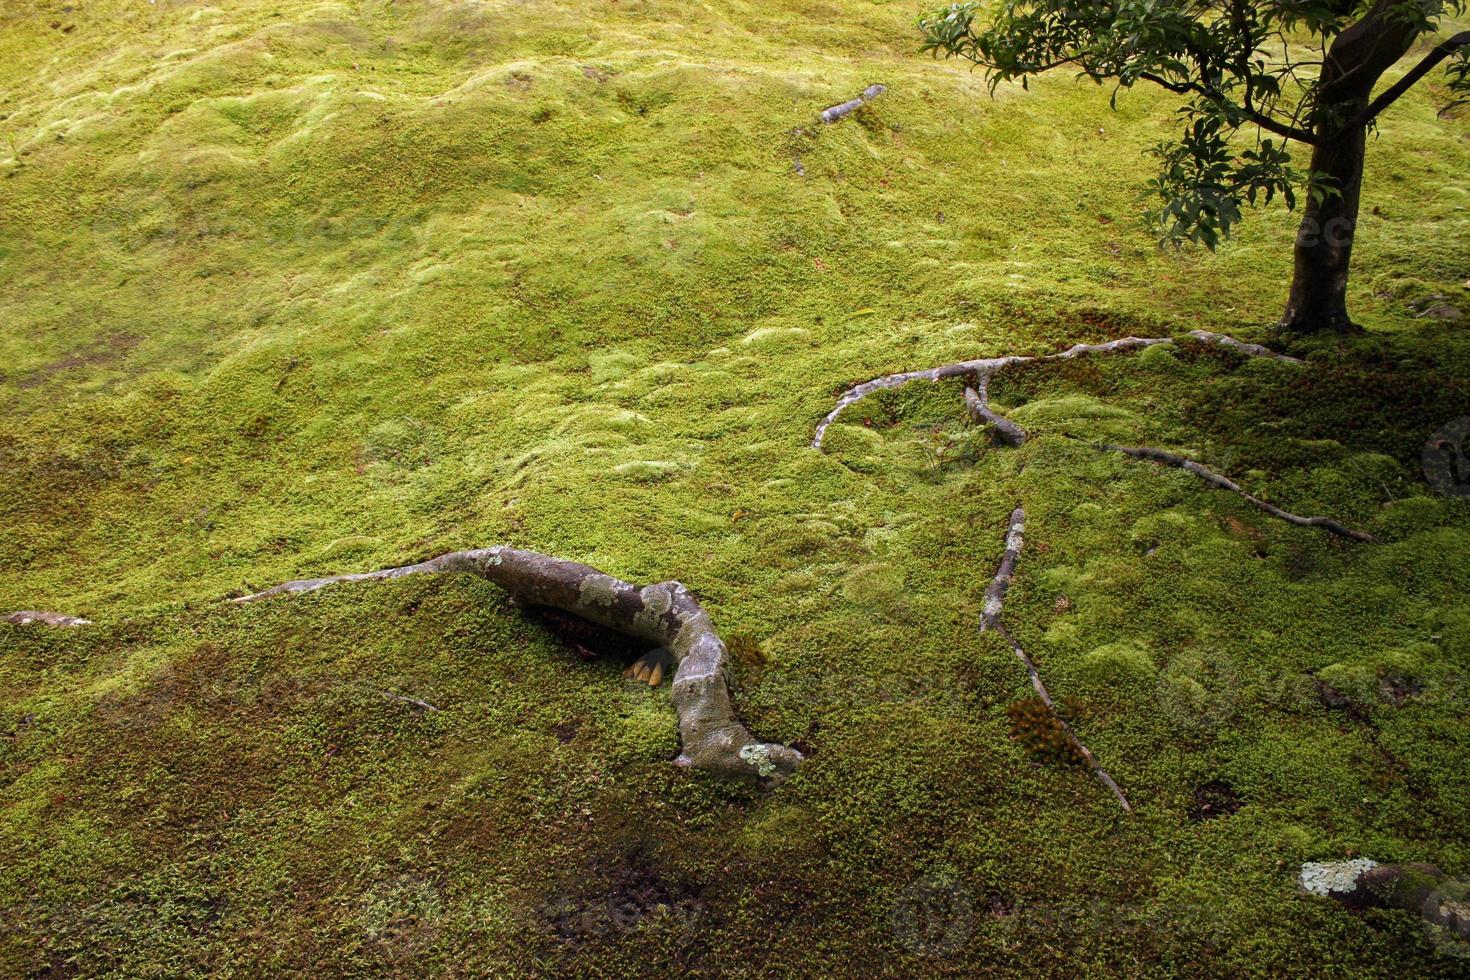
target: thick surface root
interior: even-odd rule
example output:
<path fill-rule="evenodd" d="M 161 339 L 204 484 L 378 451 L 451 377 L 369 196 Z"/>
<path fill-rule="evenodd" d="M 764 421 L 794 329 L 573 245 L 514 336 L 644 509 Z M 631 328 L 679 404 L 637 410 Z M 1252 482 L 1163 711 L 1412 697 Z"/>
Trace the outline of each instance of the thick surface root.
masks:
<path fill-rule="evenodd" d="M 638 587 L 585 565 L 506 546 L 451 553 L 417 564 L 362 573 L 292 581 L 231 601 L 244 603 L 279 595 L 308 592 L 336 583 L 394 579 L 419 574 L 473 574 L 499 585 L 522 603 L 561 610 L 636 639 L 668 650 L 670 666 L 677 665 L 672 684 L 672 701 L 678 717 L 683 749 L 676 763 L 725 777 L 777 782 L 791 772 L 803 756 L 788 746 L 756 740 L 735 715 L 726 678 L 727 650 L 704 610 L 683 585 L 673 581 Z"/>
<path fill-rule="evenodd" d="M 954 377 L 969 378 L 971 383 L 966 392 L 966 401 L 972 416 L 981 422 L 993 426 L 997 441 L 1010 446 L 1021 446 L 1027 436 L 1024 429 L 990 409 L 988 402 L 988 385 L 991 378 L 1008 366 L 1024 363 L 1070 360 L 1085 355 L 1135 351 L 1173 341 L 1171 337 L 1151 338 L 1127 337 L 1099 344 L 1078 344 L 1064 351 L 1041 356 L 1013 355 L 963 361 L 938 367 L 883 376 L 852 387 L 839 397 L 834 408 L 816 427 L 811 447 L 820 450 L 826 431 L 846 408 L 877 391 L 894 388 L 919 380 L 934 382 Z M 1229 348 L 1247 356 L 1260 357 L 1291 363 L 1301 363 L 1298 359 L 1224 335 L 1202 330 L 1194 330 L 1185 335 L 1200 342 Z"/>
<path fill-rule="evenodd" d="M 1005 640 L 1027 672 L 1038 697 L 1050 712 L 1078 755 L 1088 766 L 1094 775 L 1113 795 L 1126 812 L 1132 812 L 1132 807 L 1121 789 L 1077 736 L 1070 724 L 1059 714 L 1035 664 L 1005 626 L 1001 618 L 1005 597 L 1015 572 L 1024 541 L 1025 511 L 1018 506 L 1011 514 L 1006 536 L 1003 556 L 995 576 L 985 592 L 980 624 L 981 631 L 994 630 Z"/>
<path fill-rule="evenodd" d="M 58 627 L 77 627 L 91 624 L 92 620 L 52 612 L 25 610 L 11 613 L 4 617 L 4 622 L 17 625 L 24 625 L 37 624 Z"/>
<path fill-rule="evenodd" d="M 1199 477 L 1211 485 L 1235 493 L 1265 513 L 1300 527 L 1316 527 L 1338 536 L 1358 542 L 1374 542 L 1372 535 L 1348 527 L 1333 519 L 1319 516 L 1305 517 L 1291 513 L 1253 496 L 1229 479 L 1188 458 L 1162 450 L 1149 447 L 1125 447 L 1098 443 L 1097 448 L 1104 451 L 1115 451 L 1132 457 L 1182 469 Z"/>

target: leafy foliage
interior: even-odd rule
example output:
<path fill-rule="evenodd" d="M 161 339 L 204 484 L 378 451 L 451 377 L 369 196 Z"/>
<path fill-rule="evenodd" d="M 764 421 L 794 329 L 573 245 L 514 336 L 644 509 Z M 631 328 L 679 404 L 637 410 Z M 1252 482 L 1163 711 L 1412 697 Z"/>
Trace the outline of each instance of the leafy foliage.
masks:
<path fill-rule="evenodd" d="M 1470 105 L 1470 47 L 1462 47 L 1446 69 L 1450 91 L 1457 97 L 1442 110 L 1442 114 L 1466 105 Z"/>
<path fill-rule="evenodd" d="M 1355 118 L 1355 107 L 1324 98 L 1321 74 L 1332 41 L 1347 28 L 1366 19 L 1401 25 L 1419 34 L 1435 30 L 1445 14 L 1463 12 L 1463 0 L 1442 4 L 1384 0 L 1376 4 L 1319 0 L 1002 0 L 991 10 L 973 2 L 956 3 L 919 19 L 924 52 L 968 60 L 986 69 L 991 90 L 1003 82 L 1021 82 L 1055 68 L 1069 67 L 1096 83 L 1113 82 L 1116 92 L 1147 80 L 1189 100 L 1179 111 L 1185 122 L 1181 136 L 1154 149 L 1161 167 L 1145 193 L 1158 203 L 1147 215 L 1165 243 L 1190 241 L 1213 249 L 1241 217 L 1242 207 L 1271 202 L 1278 194 L 1293 209 L 1300 188 L 1319 196 L 1333 192 L 1318 176 L 1292 168 L 1288 142 L 1315 143 L 1351 123 L 1372 122 Z M 1467 91 L 1467 66 L 1463 47 L 1449 69 L 1453 91 Z"/>

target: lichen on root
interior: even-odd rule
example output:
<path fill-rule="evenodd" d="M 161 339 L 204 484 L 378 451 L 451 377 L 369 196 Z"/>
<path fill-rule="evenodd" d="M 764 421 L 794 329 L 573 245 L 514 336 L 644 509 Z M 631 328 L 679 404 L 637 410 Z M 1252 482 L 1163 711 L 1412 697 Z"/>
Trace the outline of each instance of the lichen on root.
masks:
<path fill-rule="evenodd" d="M 1462 879 L 1452 878 L 1435 865 L 1426 863 L 1382 864 L 1365 857 L 1343 861 L 1311 862 L 1302 865 L 1298 875 L 1298 887 L 1306 894 L 1331 899 L 1351 909 L 1382 908 L 1401 909 L 1418 915 L 1430 926 L 1443 931 L 1441 937 L 1453 943 L 1457 956 L 1470 952 L 1470 886 Z"/>
<path fill-rule="evenodd" d="M 672 702 L 679 720 L 682 750 L 675 764 L 726 777 L 775 784 L 791 773 L 803 757 L 799 751 L 778 743 L 759 742 L 735 716 L 726 675 L 727 650 L 706 612 L 682 584 L 672 581 L 639 587 L 606 574 L 593 567 L 531 551 L 499 547 L 448 553 L 421 563 L 367 572 L 293 581 L 231 600 L 240 604 L 279 595 L 309 592 L 336 583 L 394 579 L 419 574 L 472 574 L 504 587 L 520 603 L 557 609 L 643 641 L 667 648 L 677 666 L 672 685 Z"/>

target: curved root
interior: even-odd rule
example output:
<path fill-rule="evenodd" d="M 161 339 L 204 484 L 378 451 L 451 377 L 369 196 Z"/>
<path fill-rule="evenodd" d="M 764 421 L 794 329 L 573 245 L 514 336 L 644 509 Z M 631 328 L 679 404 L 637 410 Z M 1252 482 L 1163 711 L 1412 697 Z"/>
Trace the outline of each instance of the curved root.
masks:
<path fill-rule="evenodd" d="M 1024 509 L 1018 506 L 1011 514 L 1006 536 L 1003 557 L 994 578 L 985 591 L 980 624 L 980 631 L 994 630 L 1005 640 L 1025 669 L 1040 700 L 1051 713 L 1077 753 L 1087 764 L 1096 778 L 1112 793 L 1126 812 L 1132 813 L 1132 807 L 1121 789 L 1080 740 L 1071 726 L 1056 710 L 1051 697 L 1034 663 L 1019 643 L 1005 627 L 1001 618 L 1005 596 L 1012 581 L 1024 540 Z"/>
<path fill-rule="evenodd" d="M 672 686 L 672 699 L 679 721 L 682 751 L 675 763 L 725 777 L 754 779 L 773 784 L 788 775 L 802 759 L 801 753 L 784 745 L 757 741 L 735 715 L 726 678 L 727 649 L 701 606 L 682 584 L 672 581 L 639 587 L 605 574 L 592 567 L 534 552 L 502 547 L 449 553 L 417 564 L 369 572 L 287 582 L 231 601 L 243 603 L 283 594 L 310 592 L 335 583 L 393 579 L 419 574 L 473 574 L 499 585 L 523 603 L 559 609 L 634 638 L 668 648 L 677 667 Z"/>
<path fill-rule="evenodd" d="M 973 386 L 967 385 L 964 390 L 964 396 L 967 407 L 972 417 L 977 423 L 990 426 L 992 439 L 996 444 L 1017 447 L 1022 446 L 1028 437 L 1026 429 L 991 409 L 988 402 L 988 390 L 989 376 L 979 378 Z"/>

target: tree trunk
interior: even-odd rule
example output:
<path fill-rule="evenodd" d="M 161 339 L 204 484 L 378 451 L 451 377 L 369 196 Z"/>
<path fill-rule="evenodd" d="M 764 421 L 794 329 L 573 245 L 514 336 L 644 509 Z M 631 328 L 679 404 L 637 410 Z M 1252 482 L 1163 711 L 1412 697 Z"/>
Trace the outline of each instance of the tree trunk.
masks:
<path fill-rule="evenodd" d="M 1338 192 L 1319 201 L 1309 199 L 1295 242 L 1293 281 L 1279 328 L 1295 334 L 1356 331 L 1346 307 L 1350 260 L 1358 215 L 1366 140 L 1366 128 L 1356 126 L 1353 131 L 1314 148 L 1310 169 L 1331 179 L 1330 187 Z"/>
<path fill-rule="evenodd" d="M 1366 108 L 1378 79 L 1410 49 L 1423 28 L 1418 22 L 1395 13 L 1394 0 L 1378 0 L 1367 14 L 1336 37 L 1324 60 L 1311 123 L 1315 139 L 1311 169 L 1328 180 L 1328 188 L 1336 192 L 1319 203 L 1309 200 L 1295 243 L 1294 278 L 1279 329 L 1292 333 L 1348 332 L 1357 329 L 1348 315 L 1346 299 L 1350 259 L 1358 215 L 1367 130 L 1365 125 L 1345 125 Z"/>

